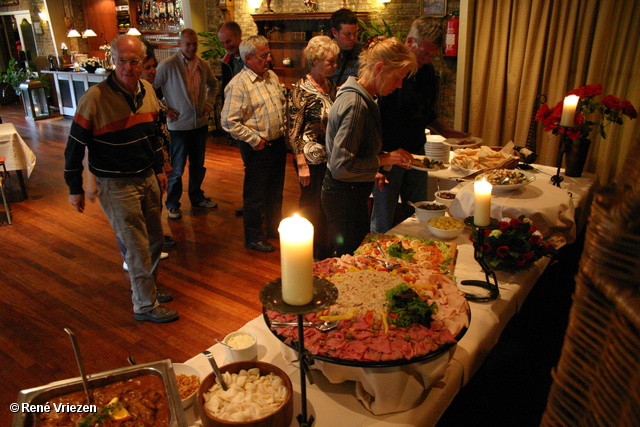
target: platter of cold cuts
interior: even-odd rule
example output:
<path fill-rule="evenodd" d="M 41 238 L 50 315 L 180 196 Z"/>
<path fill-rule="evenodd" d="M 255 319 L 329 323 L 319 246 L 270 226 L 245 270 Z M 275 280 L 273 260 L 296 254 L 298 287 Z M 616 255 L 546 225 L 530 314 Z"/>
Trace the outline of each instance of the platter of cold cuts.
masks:
<path fill-rule="evenodd" d="M 463 293 L 459 291 L 453 277 L 456 251 L 455 245 L 432 239 L 419 239 L 401 235 L 370 234 L 353 255 L 325 259 L 314 264 L 314 274 L 332 282 L 338 290 L 338 297 L 334 304 L 320 311 L 303 316 L 305 321 L 320 324 L 324 322 L 340 321 L 339 325 L 326 333 L 314 327 L 305 327 L 305 347 L 319 360 L 348 366 L 375 367 L 397 366 L 427 360 L 447 351 L 464 336 L 470 321 L 470 310 Z M 298 333 L 296 326 L 271 328 L 271 322 L 295 322 L 297 316 L 264 309 L 264 318 L 273 333 L 285 344 L 296 349 Z"/>

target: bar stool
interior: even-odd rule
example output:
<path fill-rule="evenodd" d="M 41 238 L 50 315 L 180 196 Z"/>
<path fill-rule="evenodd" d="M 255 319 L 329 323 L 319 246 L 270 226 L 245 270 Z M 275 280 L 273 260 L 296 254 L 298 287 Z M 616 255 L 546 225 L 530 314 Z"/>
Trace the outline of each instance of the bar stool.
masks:
<path fill-rule="evenodd" d="M 2 195 L 4 205 L 7 217 L 8 222 L 11 226 L 12 223 L 10 211 L 10 206 L 7 199 L 5 191 L 4 180 L 8 175 L 6 168 L 5 161 L 5 157 L 0 157 L 0 165 L 2 169 L 0 172 L 0 191 Z"/>

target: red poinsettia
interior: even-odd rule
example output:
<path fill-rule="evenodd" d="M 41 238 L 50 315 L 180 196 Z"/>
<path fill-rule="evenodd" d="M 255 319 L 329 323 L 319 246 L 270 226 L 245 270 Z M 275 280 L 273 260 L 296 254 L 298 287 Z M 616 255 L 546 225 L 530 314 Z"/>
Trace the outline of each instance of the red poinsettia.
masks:
<path fill-rule="evenodd" d="M 612 95 L 606 95 L 600 102 L 594 99 L 603 93 L 602 85 L 594 84 L 580 87 L 568 92 L 567 95 L 576 95 L 580 97 L 580 110 L 574 119 L 575 127 L 560 127 L 559 123 L 562 115 L 563 101 L 558 102 L 552 109 L 545 102 L 536 113 L 536 120 L 543 122 L 545 131 L 550 131 L 554 134 L 565 133 L 571 140 L 589 140 L 597 132 L 606 139 L 605 128 L 612 123 L 623 124 L 622 115 L 626 116 L 632 119 L 636 119 L 638 114 L 635 108 L 628 100 L 619 98 Z"/>

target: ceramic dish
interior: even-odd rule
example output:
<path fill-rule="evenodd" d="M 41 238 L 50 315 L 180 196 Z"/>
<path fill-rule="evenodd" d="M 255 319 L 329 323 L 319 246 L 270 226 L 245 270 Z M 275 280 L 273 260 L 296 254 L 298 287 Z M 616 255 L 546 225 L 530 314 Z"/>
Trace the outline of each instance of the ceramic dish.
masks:
<path fill-rule="evenodd" d="M 443 144 L 453 147 L 460 148 L 466 148 L 473 147 L 479 145 L 483 142 L 483 139 L 476 137 L 470 137 L 466 138 L 450 138 L 443 140 Z"/>
<path fill-rule="evenodd" d="M 448 168 L 441 163 L 442 167 L 424 167 L 411 164 L 410 165 L 411 168 L 421 171 L 426 171 L 443 170 Z M 413 157 L 421 162 L 428 156 L 414 154 Z"/>
<path fill-rule="evenodd" d="M 180 374 L 190 376 L 194 375 L 198 378 L 199 382 L 202 380 L 202 376 L 198 370 L 192 366 L 181 363 L 173 363 L 173 369 L 176 376 Z M 190 395 L 183 399 L 181 401 L 183 409 L 186 409 L 193 405 L 195 401 L 198 389 L 197 387 Z M 178 392 L 180 386 L 178 383 Z"/>
<path fill-rule="evenodd" d="M 480 180 L 484 178 L 492 184 L 492 190 L 497 192 L 510 191 L 518 189 L 528 185 L 536 179 L 535 175 L 529 172 L 517 170 L 503 169 L 498 169 L 492 171 L 486 172 L 478 176 L 475 180 Z M 502 184 L 498 183 L 502 177 L 510 181 L 519 180 L 522 182 Z"/>

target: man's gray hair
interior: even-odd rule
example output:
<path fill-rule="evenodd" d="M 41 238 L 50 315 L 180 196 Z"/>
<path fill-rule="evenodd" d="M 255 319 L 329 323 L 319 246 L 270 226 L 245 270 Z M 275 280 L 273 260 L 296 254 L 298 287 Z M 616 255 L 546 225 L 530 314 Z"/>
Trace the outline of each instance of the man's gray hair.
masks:
<path fill-rule="evenodd" d="M 246 64 L 246 59 L 247 55 L 255 54 L 257 46 L 268 46 L 268 40 L 263 36 L 259 35 L 255 35 L 249 37 L 241 42 L 239 48 L 241 58 Z"/>
<path fill-rule="evenodd" d="M 437 46 L 443 46 L 443 34 L 441 21 L 435 18 L 424 15 L 413 21 L 408 35 L 414 38 L 419 43 L 426 41 Z"/>

